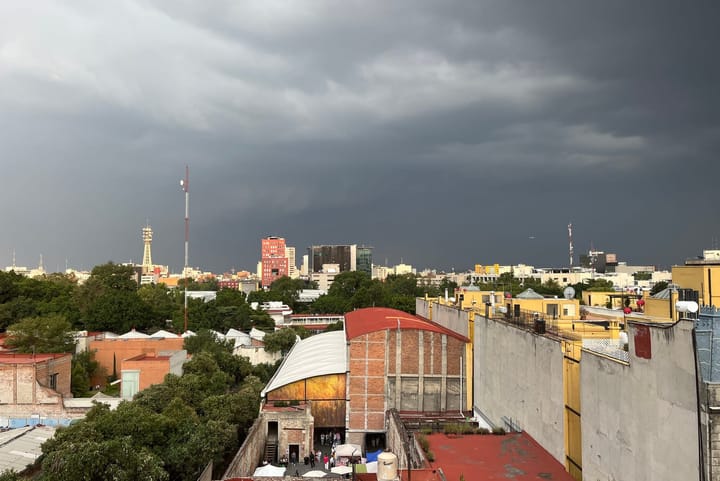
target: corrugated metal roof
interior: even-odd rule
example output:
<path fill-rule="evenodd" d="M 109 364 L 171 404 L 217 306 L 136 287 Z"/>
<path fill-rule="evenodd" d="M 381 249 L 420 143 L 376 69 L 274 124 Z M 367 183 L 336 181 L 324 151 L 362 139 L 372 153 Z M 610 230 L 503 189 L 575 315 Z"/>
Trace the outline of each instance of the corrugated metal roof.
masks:
<path fill-rule="evenodd" d="M 0 472 L 7 470 L 12 470 L 19 473 L 25 470 L 28 465 L 32 465 L 38 457 L 42 454 L 41 447 L 42 443 L 54 436 L 56 428 L 48 426 L 36 426 L 9 430 L 0 434 Z"/>
<path fill-rule="evenodd" d="M 532 288 L 529 288 L 524 291 L 516 296 L 517 299 L 544 299 L 544 296 L 535 292 Z"/>
<path fill-rule="evenodd" d="M 318 334 L 297 342 L 285 358 L 279 369 L 261 393 L 263 397 L 269 392 L 286 385 L 302 379 L 329 374 L 345 373 L 347 369 L 345 333 L 341 331 L 333 331 L 328 333 Z"/>
<path fill-rule="evenodd" d="M 132 329 L 132 330 L 124 334 L 119 336 L 120 339 L 136 339 L 149 338 L 150 336 L 146 334 L 139 332 L 134 329 Z"/>

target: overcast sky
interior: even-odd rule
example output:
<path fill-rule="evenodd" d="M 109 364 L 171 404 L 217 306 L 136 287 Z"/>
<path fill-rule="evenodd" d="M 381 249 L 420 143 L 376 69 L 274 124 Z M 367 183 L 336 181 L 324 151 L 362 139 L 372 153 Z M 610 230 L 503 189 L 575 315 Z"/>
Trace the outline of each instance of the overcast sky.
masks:
<path fill-rule="evenodd" d="M 46 269 L 89 268 L 102 262 L 142 261 L 141 229 L 148 220 L 154 231 L 153 262 L 181 270 L 184 256 L 184 197 L 179 181 L 190 167 L 190 264 L 208 270 L 255 269 L 262 236 L 279 235 L 298 250 L 298 265 L 307 245 L 353 243 L 375 246 L 375 262 L 463 270 L 477 263 L 568 265 L 567 223 L 573 222 L 576 258 L 591 247 L 616 253 L 622 262 L 671 266 L 720 243 L 720 80 L 718 2 L 608 1 L 376 1 L 97 0 L 51 1 L 3 0 L 0 5 L 0 266 L 10 265 L 14 248 L 17 265 L 36 266 L 42 253 Z"/>

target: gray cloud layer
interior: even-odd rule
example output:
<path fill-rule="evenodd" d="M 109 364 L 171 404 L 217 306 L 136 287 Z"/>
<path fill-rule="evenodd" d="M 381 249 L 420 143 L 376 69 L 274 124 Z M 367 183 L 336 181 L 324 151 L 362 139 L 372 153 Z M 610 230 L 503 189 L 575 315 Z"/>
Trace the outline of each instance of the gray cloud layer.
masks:
<path fill-rule="evenodd" d="M 191 169 L 191 264 L 215 270 L 255 267 L 262 235 L 282 235 L 300 251 L 312 243 L 364 243 L 376 246 L 376 260 L 458 269 L 489 262 L 563 265 L 567 257 L 566 223 L 574 222 L 576 252 L 595 246 L 637 263 L 672 264 L 710 247 L 720 233 L 716 211 L 720 129 L 718 89 L 719 69 L 713 50 L 720 42 L 715 23 L 720 9 L 713 3 L 686 5 L 667 2 L 539 2 L 474 1 L 438 2 L 131 1 L 85 2 L 4 2 L 0 4 L 0 162 L 3 171 L 0 264 L 9 264 L 13 247 L 21 264 L 34 264 L 43 252 L 47 267 L 82 266 L 141 258 L 140 229 L 148 218 L 154 229 L 153 260 L 179 269 L 182 263 L 184 202 L 178 183 L 187 162 Z"/>

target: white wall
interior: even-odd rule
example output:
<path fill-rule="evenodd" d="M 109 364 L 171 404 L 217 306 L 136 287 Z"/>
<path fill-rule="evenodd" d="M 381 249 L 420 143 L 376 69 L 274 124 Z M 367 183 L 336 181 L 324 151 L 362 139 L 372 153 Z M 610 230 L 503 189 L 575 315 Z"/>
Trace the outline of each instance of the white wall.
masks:
<path fill-rule="evenodd" d="M 474 405 L 496 425 L 502 425 L 502 417 L 509 417 L 561 463 L 565 462 L 563 402 L 563 352 L 558 341 L 523 330 L 501 322 L 475 316 L 474 372 Z"/>
<path fill-rule="evenodd" d="M 695 371 L 691 321 L 682 321 L 670 327 L 650 326 L 651 360 L 635 356 L 635 336 L 640 324 L 630 323 L 629 341 L 630 363 L 626 364 L 588 351 L 583 351 L 581 365 L 581 415 L 583 446 L 583 478 L 587 480 L 646 481 L 699 480 L 698 429 Z"/>

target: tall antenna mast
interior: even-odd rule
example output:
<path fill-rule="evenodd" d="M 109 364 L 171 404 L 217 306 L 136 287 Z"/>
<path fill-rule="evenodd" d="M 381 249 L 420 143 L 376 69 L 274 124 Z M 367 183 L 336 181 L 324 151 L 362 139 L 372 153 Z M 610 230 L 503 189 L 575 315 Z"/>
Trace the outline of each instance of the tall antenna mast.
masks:
<path fill-rule="evenodd" d="M 187 293 L 188 277 L 188 263 L 189 241 L 189 168 L 186 164 L 185 175 L 185 179 L 180 181 L 180 183 L 185 193 L 185 235 L 184 268 L 183 272 L 184 284 L 184 332 L 187 332 L 188 328 L 188 297 Z"/>
<path fill-rule="evenodd" d="M 568 226 L 569 251 L 569 266 L 571 270 L 573 266 L 573 261 L 574 253 L 573 249 L 572 230 L 572 223 L 569 223 Z"/>

